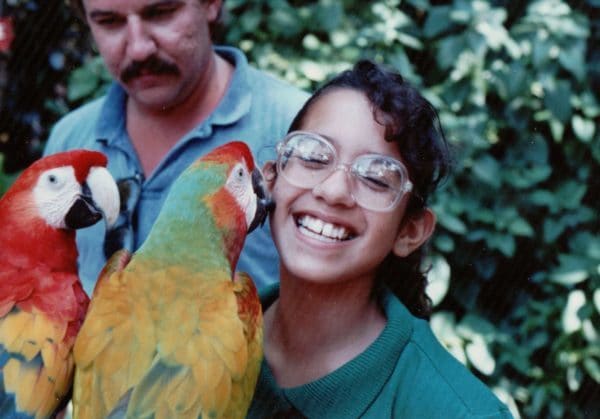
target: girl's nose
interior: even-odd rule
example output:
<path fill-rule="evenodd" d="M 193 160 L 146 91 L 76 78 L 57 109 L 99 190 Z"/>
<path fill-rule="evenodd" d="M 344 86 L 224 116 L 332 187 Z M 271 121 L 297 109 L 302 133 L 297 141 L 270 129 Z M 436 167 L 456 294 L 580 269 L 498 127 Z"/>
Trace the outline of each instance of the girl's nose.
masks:
<path fill-rule="evenodd" d="M 352 181 L 351 176 L 345 166 L 338 166 L 325 179 L 314 187 L 312 193 L 325 201 L 330 205 L 343 205 L 349 207 L 353 207 L 356 203 L 354 198 L 352 195 Z"/>
<path fill-rule="evenodd" d="M 151 32 L 139 17 L 133 16 L 128 19 L 127 24 L 127 56 L 130 61 L 143 61 L 152 55 L 157 51 L 157 47 Z"/>

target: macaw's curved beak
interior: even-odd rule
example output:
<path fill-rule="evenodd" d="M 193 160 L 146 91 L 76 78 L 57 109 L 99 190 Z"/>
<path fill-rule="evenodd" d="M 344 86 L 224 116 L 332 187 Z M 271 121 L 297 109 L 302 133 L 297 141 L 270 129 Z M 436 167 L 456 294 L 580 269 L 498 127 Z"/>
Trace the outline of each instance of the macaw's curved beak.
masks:
<path fill-rule="evenodd" d="M 102 167 L 93 167 L 81 188 L 81 192 L 65 216 L 65 224 L 68 228 L 75 229 L 84 228 L 92 225 L 99 221 L 101 218 L 105 218 L 107 228 L 111 227 L 117 219 L 119 213 L 120 203 L 118 188 L 115 181 L 106 168 Z"/>
<path fill-rule="evenodd" d="M 251 223 L 248 229 L 249 233 L 259 226 L 263 226 L 269 212 L 273 211 L 275 207 L 275 203 L 272 199 L 268 189 L 263 175 L 259 168 L 255 168 L 252 173 L 252 179 L 253 189 L 257 197 L 257 207 L 254 218 Z"/>

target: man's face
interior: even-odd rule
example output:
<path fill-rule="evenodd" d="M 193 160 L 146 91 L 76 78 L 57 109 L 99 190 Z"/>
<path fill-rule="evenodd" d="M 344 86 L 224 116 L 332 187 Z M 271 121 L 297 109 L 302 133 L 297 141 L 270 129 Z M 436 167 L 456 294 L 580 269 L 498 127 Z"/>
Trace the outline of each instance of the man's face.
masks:
<path fill-rule="evenodd" d="M 83 0 L 87 21 L 100 53 L 113 77 L 121 83 L 131 99 L 139 105 L 159 109 L 167 109 L 178 105 L 188 98 L 206 79 L 207 68 L 212 58 L 212 44 L 209 31 L 209 23 L 217 19 L 221 1 L 183 0 Z"/>

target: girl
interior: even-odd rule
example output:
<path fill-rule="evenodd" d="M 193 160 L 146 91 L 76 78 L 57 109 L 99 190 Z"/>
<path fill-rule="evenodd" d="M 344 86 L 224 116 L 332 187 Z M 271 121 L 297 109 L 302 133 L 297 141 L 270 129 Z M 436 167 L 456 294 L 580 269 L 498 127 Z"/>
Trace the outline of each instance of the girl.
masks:
<path fill-rule="evenodd" d="M 278 146 L 278 161 L 266 164 L 265 170 L 276 205 L 270 221 L 273 238 L 280 254 L 280 284 L 263 295 L 264 321 L 264 361 L 249 417 L 357 418 L 362 417 L 448 418 L 469 417 L 510 418 L 508 410 L 492 393 L 438 343 L 424 319 L 430 314 L 430 302 L 425 293 L 426 279 L 422 270 L 423 246 L 434 230 L 436 215 L 425 205 L 430 195 L 447 172 L 449 165 L 448 147 L 433 107 L 399 75 L 387 71 L 368 61 L 361 61 L 351 70 L 344 72 L 316 91 L 296 116 L 289 133 Z"/>

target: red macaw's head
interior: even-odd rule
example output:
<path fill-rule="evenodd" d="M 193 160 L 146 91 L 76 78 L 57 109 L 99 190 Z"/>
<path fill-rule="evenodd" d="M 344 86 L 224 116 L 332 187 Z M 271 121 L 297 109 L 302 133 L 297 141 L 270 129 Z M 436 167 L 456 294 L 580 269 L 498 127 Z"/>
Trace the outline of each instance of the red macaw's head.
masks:
<path fill-rule="evenodd" d="M 48 156 L 40 159 L 25 169 L 12 186 L 0 200 L 0 248 L 13 249 L 23 246 L 36 246 L 49 239 L 45 234 L 73 235 L 72 230 L 87 227 L 105 218 L 107 226 L 111 226 L 117 219 L 120 203 L 117 185 L 106 168 L 107 158 L 100 152 L 85 150 L 74 150 Z"/>

